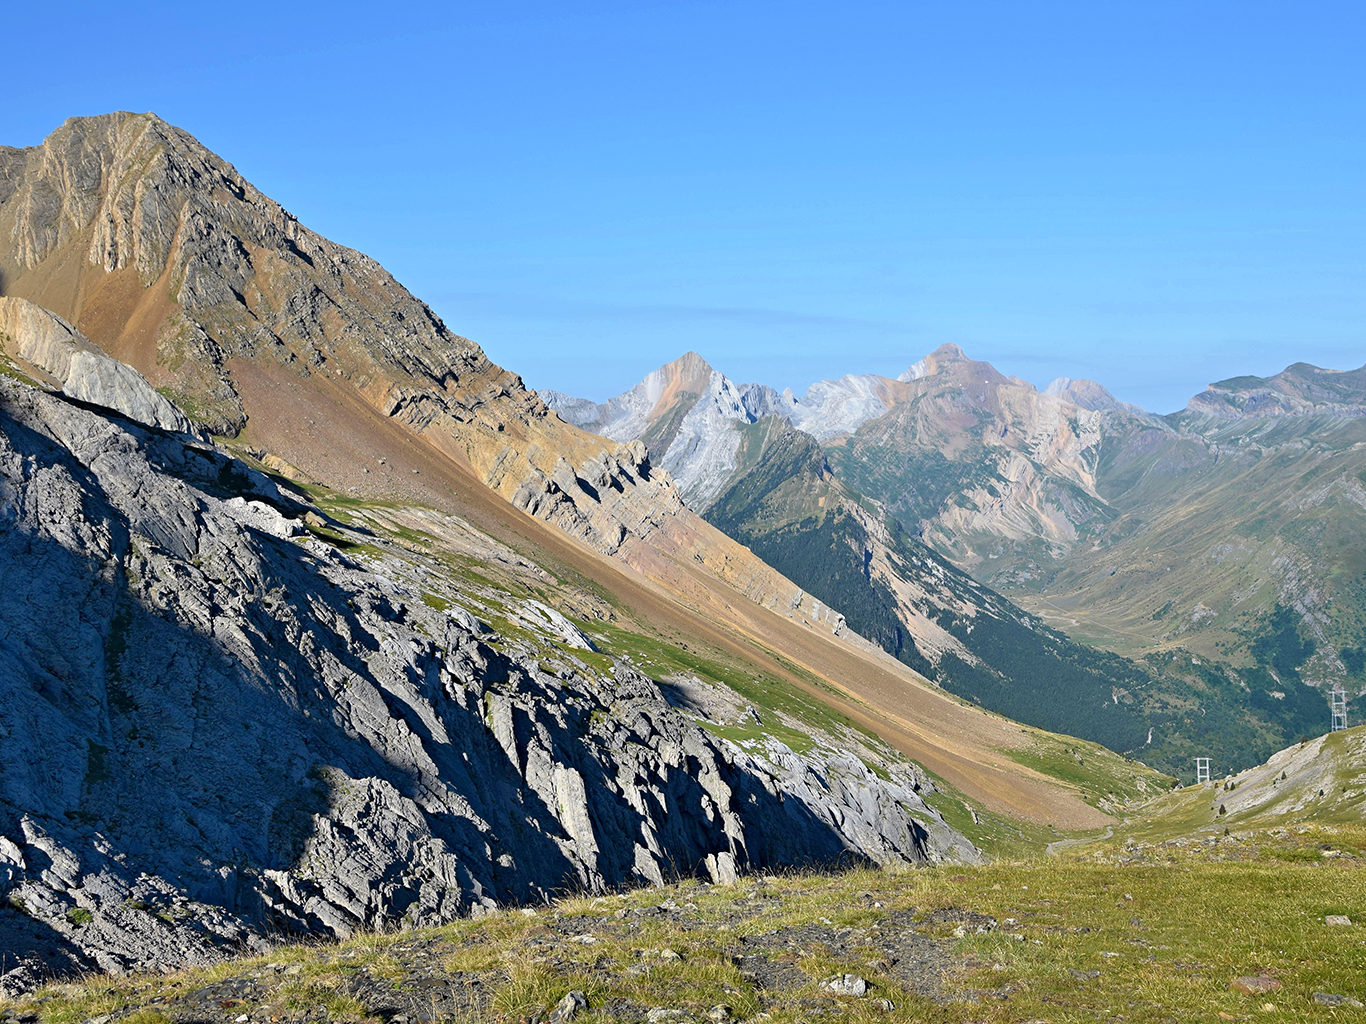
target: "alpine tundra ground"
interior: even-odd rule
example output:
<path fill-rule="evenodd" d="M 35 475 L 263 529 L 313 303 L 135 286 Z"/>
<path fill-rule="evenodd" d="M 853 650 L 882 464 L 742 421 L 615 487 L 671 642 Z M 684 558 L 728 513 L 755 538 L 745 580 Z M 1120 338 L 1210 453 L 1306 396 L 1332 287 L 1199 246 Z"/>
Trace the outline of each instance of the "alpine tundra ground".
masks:
<path fill-rule="evenodd" d="M 340 944 L 284 945 L 269 955 L 166 976 L 96 977 L 47 987 L 0 1006 L 0 1020 L 34 1024 L 191 1024 L 298 1024 L 327 1021 L 427 1024 L 449 1021 L 699 1022 L 847 1020 L 977 1022 L 1071 1021 L 1366 1020 L 1366 825 L 1306 825 L 1239 832 L 1215 828 L 1169 839 L 1084 842 L 1057 855 L 969 868 L 950 866 L 891 873 L 856 868 L 845 873 L 750 877 L 729 888 L 691 882 L 600 897 L 567 897 L 549 906 L 505 910 L 438 929 L 362 935 Z"/>

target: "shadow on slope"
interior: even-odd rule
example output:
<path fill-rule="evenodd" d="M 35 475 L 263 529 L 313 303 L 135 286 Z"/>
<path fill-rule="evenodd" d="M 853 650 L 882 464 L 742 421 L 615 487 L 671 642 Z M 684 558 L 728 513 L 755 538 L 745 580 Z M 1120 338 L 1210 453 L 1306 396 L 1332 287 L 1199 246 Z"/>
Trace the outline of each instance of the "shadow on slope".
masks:
<path fill-rule="evenodd" d="M 76 964 L 72 948 L 86 949 L 107 969 L 184 956 L 190 939 L 208 949 L 234 946 L 263 928 L 345 933 L 356 926 L 444 921 L 482 901 L 538 899 L 559 888 L 598 888 L 698 872 L 720 853 L 752 868 L 847 861 L 847 840 L 802 801 L 765 783 L 743 757 L 727 757 L 664 703 L 655 684 L 619 665 L 616 680 L 557 678 L 474 637 L 458 616 L 429 607 L 387 573 L 375 575 L 313 540 L 306 546 L 243 525 L 183 481 L 155 471 L 168 459 L 193 481 L 195 454 L 148 448 L 179 443 L 131 428 L 127 433 L 52 396 L 8 392 L 0 403 L 0 468 L 8 484 L 0 510 L 0 618 L 9 629 L 0 677 L 0 829 L 21 853 L 4 887 L 50 940 L 59 966 Z"/>

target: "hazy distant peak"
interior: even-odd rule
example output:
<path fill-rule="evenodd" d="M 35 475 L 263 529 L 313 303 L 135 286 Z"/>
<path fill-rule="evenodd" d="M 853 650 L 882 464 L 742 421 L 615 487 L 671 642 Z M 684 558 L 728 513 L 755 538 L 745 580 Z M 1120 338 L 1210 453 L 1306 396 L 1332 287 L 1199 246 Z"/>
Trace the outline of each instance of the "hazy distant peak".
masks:
<path fill-rule="evenodd" d="M 928 357 L 925 357 L 912 364 L 908 369 L 898 376 L 897 380 L 903 382 L 908 382 L 920 379 L 927 375 L 930 372 L 928 368 Z"/>
<path fill-rule="evenodd" d="M 914 381 L 933 374 L 943 365 L 954 362 L 965 362 L 969 359 L 958 345 L 946 342 L 931 353 L 914 363 L 896 379 L 903 382 Z"/>
<path fill-rule="evenodd" d="M 1062 376 L 1057 378 L 1044 388 L 1042 393 L 1049 396 L 1060 398 L 1064 396 L 1073 383 L 1073 379 L 1065 376 Z"/>
<path fill-rule="evenodd" d="M 1147 415 L 1145 411 L 1138 407 L 1118 400 L 1102 385 L 1090 379 L 1074 379 L 1063 376 L 1053 381 L 1041 392 L 1045 395 L 1065 401 L 1084 409 L 1099 411 L 1121 411 L 1136 415 Z"/>
<path fill-rule="evenodd" d="M 550 389 L 541 389 L 536 392 L 539 398 L 552 410 L 556 412 L 567 422 L 577 426 L 583 426 L 593 423 L 600 414 L 601 405 L 590 400 L 575 397 Z"/>
<path fill-rule="evenodd" d="M 1192 398 L 1186 407 L 1189 412 L 1225 418 L 1243 416 L 1260 417 L 1323 413 L 1356 417 L 1366 415 L 1366 367 L 1344 371 L 1322 368 L 1299 361 L 1274 376 L 1265 378 L 1248 375 L 1230 378 L 1210 384 L 1204 392 Z"/>
<path fill-rule="evenodd" d="M 966 361 L 968 358 L 961 348 L 955 344 L 951 343 L 945 343 L 940 346 L 930 355 L 941 363 L 954 360 Z"/>
<path fill-rule="evenodd" d="M 1295 362 L 1276 375 L 1264 378 L 1248 375 L 1230 378 L 1210 384 L 1208 388 L 1226 391 L 1236 391 L 1263 388 L 1280 389 L 1319 390 L 1332 397 L 1359 400 L 1366 397 L 1366 366 L 1352 370 L 1338 370 L 1319 367 L 1306 362 Z"/>
<path fill-rule="evenodd" d="M 688 351 L 677 359 L 663 366 L 659 372 L 667 374 L 685 377 L 693 377 L 708 376 L 715 370 L 702 356 L 694 351 Z"/>

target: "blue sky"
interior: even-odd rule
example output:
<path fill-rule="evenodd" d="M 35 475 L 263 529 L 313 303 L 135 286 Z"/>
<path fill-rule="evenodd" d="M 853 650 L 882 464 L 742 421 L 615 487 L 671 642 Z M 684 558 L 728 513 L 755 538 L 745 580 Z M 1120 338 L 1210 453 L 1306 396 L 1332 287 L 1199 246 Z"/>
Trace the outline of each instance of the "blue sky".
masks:
<path fill-rule="evenodd" d="M 852 371 L 894 374 L 946 340 L 1040 386 L 1058 375 L 1097 378 L 1122 398 L 1165 413 L 1218 377 L 1271 373 L 1298 359 L 1341 369 L 1366 363 L 1366 15 L 1361 3 L 858 3 L 750 2 L 512 3 L 493 4 L 63 5 L 56 15 L 29 3 L 5 15 L 11 38 L 29 41 L 6 54 L 7 101 L 0 115 L 0 144 L 33 145 L 68 115 L 151 109 L 197 136 L 314 229 L 375 256 L 449 323 L 532 384 L 603 400 L 690 348 L 736 379 L 795 387 Z"/>

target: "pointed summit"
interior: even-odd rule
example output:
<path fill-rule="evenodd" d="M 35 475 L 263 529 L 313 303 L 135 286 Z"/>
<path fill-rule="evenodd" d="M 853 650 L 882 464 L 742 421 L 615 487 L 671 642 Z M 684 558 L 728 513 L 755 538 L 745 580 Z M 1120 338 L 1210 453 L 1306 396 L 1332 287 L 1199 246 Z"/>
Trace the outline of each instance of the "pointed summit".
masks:
<path fill-rule="evenodd" d="M 1069 402 L 1081 408 L 1096 411 L 1120 411 L 1139 416 L 1146 416 L 1147 412 L 1134 405 L 1120 401 L 1102 385 L 1090 379 L 1074 379 L 1063 376 L 1056 379 L 1044 389 L 1043 394 Z"/>
<path fill-rule="evenodd" d="M 660 368 L 659 373 L 668 373 L 686 377 L 694 377 L 704 375 L 709 375 L 714 371 L 712 366 L 698 353 L 690 350 L 671 362 Z"/>
<path fill-rule="evenodd" d="M 935 374 L 942 366 L 952 363 L 970 361 L 960 347 L 952 343 L 945 343 L 923 358 L 914 363 L 896 379 L 905 382 L 913 381 Z"/>

